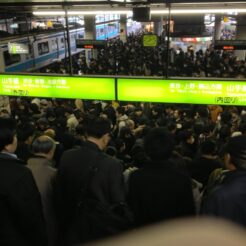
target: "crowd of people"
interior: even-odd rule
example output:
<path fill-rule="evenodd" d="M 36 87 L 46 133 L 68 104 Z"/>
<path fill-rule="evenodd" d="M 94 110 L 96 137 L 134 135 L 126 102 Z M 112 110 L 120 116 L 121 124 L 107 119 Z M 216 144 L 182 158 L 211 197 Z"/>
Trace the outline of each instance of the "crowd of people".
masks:
<path fill-rule="evenodd" d="M 189 216 L 210 215 L 225 218 L 246 227 L 246 111 L 244 107 L 235 107 L 212 105 L 182 105 L 100 101 L 27 98 L 17 98 L 11 97 L 10 102 L 11 113 L 3 109 L 0 113 L 0 206 L 1 221 L 0 244 L 4 246 L 15 245 L 43 245 L 74 245 L 116 234 L 126 230 L 176 218 Z"/>
<path fill-rule="evenodd" d="M 162 76 L 179 77 L 206 77 L 229 78 L 246 78 L 246 65 L 245 60 L 238 60 L 234 53 L 229 51 L 214 50 L 212 45 L 204 51 L 202 50 L 194 51 L 194 47 L 191 46 L 185 51 L 180 48 L 175 49 L 173 48 L 169 50 L 169 54 L 167 54 L 166 42 L 160 35 L 158 46 L 153 48 L 143 47 L 142 34 L 132 34 L 127 37 L 127 41 L 124 43 L 118 38 L 107 41 L 107 46 L 103 49 L 99 49 L 96 58 L 91 58 L 88 62 L 86 59 L 85 54 L 81 54 L 73 56 L 73 70 L 74 74 L 87 75 L 85 74 L 108 75 L 146 76 Z M 52 64 L 47 68 L 45 68 L 45 72 L 54 73 L 66 73 L 69 71 L 67 67 L 68 63 L 65 61 Z"/>

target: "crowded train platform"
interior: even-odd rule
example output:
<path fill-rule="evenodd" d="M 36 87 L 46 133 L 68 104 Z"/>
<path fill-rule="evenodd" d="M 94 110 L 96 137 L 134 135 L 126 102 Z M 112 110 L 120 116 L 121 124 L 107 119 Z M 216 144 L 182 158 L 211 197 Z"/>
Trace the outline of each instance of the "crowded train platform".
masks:
<path fill-rule="evenodd" d="M 237 246 L 246 245 L 246 65 L 246 3 L 238 1 L 199 1 L 171 0 L 166 2 L 155 0 L 123 1 L 36 1 L 0 1 L 0 246 L 69 246 L 92 245 L 168 245 L 178 246 L 186 244 Z"/>

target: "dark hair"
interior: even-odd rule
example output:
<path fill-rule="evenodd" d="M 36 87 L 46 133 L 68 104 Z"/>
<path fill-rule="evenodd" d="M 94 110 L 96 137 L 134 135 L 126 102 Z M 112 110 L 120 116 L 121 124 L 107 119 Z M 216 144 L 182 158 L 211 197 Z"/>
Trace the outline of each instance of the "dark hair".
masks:
<path fill-rule="evenodd" d="M 224 125 L 220 128 L 219 133 L 219 138 L 221 139 L 225 139 L 229 137 L 230 137 L 231 133 L 231 127 L 227 125 Z"/>
<path fill-rule="evenodd" d="M 215 155 L 217 151 L 217 147 L 215 142 L 209 139 L 201 143 L 200 147 L 200 151 L 202 155 L 207 155 L 212 154 L 210 155 Z"/>
<path fill-rule="evenodd" d="M 134 110 L 135 112 L 139 111 L 143 111 L 143 108 L 140 106 L 136 107 L 135 108 Z"/>
<path fill-rule="evenodd" d="M 29 108 L 32 112 L 34 114 L 40 114 L 39 108 L 37 104 L 35 103 L 31 103 L 29 106 Z"/>
<path fill-rule="evenodd" d="M 124 115 L 125 113 L 125 108 L 120 106 L 119 107 L 118 106 L 116 110 L 119 114 Z"/>
<path fill-rule="evenodd" d="M 232 116 L 230 112 L 228 111 L 223 111 L 221 114 L 221 122 L 225 124 L 227 124 L 231 123 Z"/>
<path fill-rule="evenodd" d="M 111 132 L 111 123 L 108 119 L 101 117 L 90 116 L 92 115 L 85 117 L 84 124 L 85 131 L 88 137 L 89 136 L 97 138 L 101 138 L 104 135 Z"/>
<path fill-rule="evenodd" d="M 55 146 L 55 141 L 51 138 L 45 135 L 42 135 L 35 139 L 32 144 L 32 151 L 34 154 L 37 153 L 41 153 L 45 154 L 49 153 L 52 149 L 54 149 L 56 145 Z"/>
<path fill-rule="evenodd" d="M 243 133 L 241 134 L 245 134 L 246 132 L 246 122 L 241 122 L 239 126 L 239 130 Z"/>
<path fill-rule="evenodd" d="M 65 109 L 65 113 L 71 114 L 75 113 L 74 112 L 72 107 L 68 107 L 66 108 Z"/>
<path fill-rule="evenodd" d="M 29 137 L 33 136 L 35 132 L 35 128 L 34 124 L 28 123 L 24 123 L 20 124 L 17 128 L 17 137 L 19 141 L 25 142 Z"/>
<path fill-rule="evenodd" d="M 125 126 L 121 128 L 119 134 L 119 138 L 125 139 L 124 138 L 128 135 L 132 135 L 132 132 L 130 128 L 131 127 Z"/>
<path fill-rule="evenodd" d="M 145 137 L 144 140 L 144 148 L 146 152 L 146 153 L 151 159 L 152 160 L 163 160 L 168 159 L 171 155 L 174 148 L 174 138 L 172 134 L 168 132 L 165 128 L 159 127 L 161 128 L 155 128 L 151 129 Z"/>
<path fill-rule="evenodd" d="M 185 130 L 180 134 L 182 135 L 182 139 L 183 141 L 187 141 L 189 138 L 190 140 L 190 138 L 193 134 L 194 133 L 190 130 Z"/>
<path fill-rule="evenodd" d="M 10 118 L 0 118 L 0 151 L 2 151 L 6 145 L 11 144 L 13 142 L 15 134 L 16 134 L 16 121 L 14 119 Z"/>
<path fill-rule="evenodd" d="M 117 153 L 117 152 L 116 148 L 112 146 L 108 146 L 106 150 L 106 153 L 111 156 L 115 156 Z"/>
<path fill-rule="evenodd" d="M 224 153 L 229 153 L 231 158 L 231 163 L 238 169 L 246 169 L 246 136 L 240 135 L 241 136 L 231 137 L 229 140 L 224 149 Z"/>

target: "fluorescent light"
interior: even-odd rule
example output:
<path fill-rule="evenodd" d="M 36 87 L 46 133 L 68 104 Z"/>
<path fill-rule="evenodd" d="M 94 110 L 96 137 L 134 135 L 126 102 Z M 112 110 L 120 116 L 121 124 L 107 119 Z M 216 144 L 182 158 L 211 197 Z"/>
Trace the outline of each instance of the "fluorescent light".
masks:
<path fill-rule="evenodd" d="M 68 15 L 99 15 L 116 14 L 129 14 L 133 12 L 130 10 L 113 10 L 111 11 L 68 11 Z M 32 15 L 41 16 L 46 16 L 65 15 L 65 11 L 36 11 L 32 13 L 34 14 Z"/>
<path fill-rule="evenodd" d="M 110 11 L 68 11 L 68 15 L 100 15 L 115 14 L 128 14 L 132 12 L 131 10 L 114 10 Z"/>
<path fill-rule="evenodd" d="M 59 15 L 57 16 L 61 15 L 65 15 L 65 11 L 35 11 L 34 10 L 33 15 L 42 16 L 51 16 L 55 15 L 53 16 Z"/>
<path fill-rule="evenodd" d="M 242 9 L 231 9 L 227 8 L 229 9 L 172 9 L 170 10 L 171 14 L 217 14 L 215 13 L 219 14 L 234 13 L 246 13 L 246 8 Z M 151 14 L 168 14 L 168 10 L 166 9 L 162 9 L 164 10 L 151 10 Z"/>
<path fill-rule="evenodd" d="M 202 9 L 172 9 L 170 10 L 171 14 L 217 14 L 236 13 L 246 13 L 246 8 L 230 9 L 232 8 L 224 9 L 204 9 L 200 8 Z M 68 15 L 97 15 L 118 14 L 130 14 L 133 12 L 130 10 L 108 10 L 102 11 L 104 10 L 98 11 L 74 11 L 70 10 L 69 12 L 68 10 Z M 32 13 L 34 14 L 32 15 L 45 16 L 54 16 L 65 15 L 65 11 L 36 11 Z M 154 15 L 159 14 L 168 14 L 169 10 L 167 9 L 162 9 L 156 10 L 152 9 L 150 13 Z"/>

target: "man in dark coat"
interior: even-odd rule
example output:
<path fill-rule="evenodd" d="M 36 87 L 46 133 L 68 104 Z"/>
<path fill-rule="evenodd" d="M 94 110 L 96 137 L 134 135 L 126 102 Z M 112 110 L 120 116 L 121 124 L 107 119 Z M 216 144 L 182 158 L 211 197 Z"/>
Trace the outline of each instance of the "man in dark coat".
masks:
<path fill-rule="evenodd" d="M 190 174 L 192 178 L 201 183 L 202 183 L 204 189 L 206 187 L 209 177 L 209 176 L 215 169 L 220 168 L 222 167 L 222 163 L 220 163 L 220 161 L 217 155 L 217 151 L 216 144 L 215 142 L 209 139 L 208 139 L 201 143 L 199 156 L 194 159 L 191 163 L 190 166 Z"/>
<path fill-rule="evenodd" d="M 225 149 L 225 153 L 224 160 L 226 168 L 229 170 L 220 184 L 211 191 L 207 198 L 204 202 L 202 208 L 202 213 L 207 215 L 211 215 L 228 219 L 241 225 L 246 226 L 246 165 L 246 136 L 238 136 L 230 139 Z"/>
<path fill-rule="evenodd" d="M 123 173 L 123 168 L 120 162 L 113 158 L 107 155 L 103 152 L 107 145 L 110 139 L 111 124 L 108 119 L 101 118 L 93 118 L 85 121 L 87 138 L 87 142 L 83 143 L 80 149 L 76 149 L 65 152 L 61 159 L 61 162 L 58 170 L 57 189 L 57 198 L 59 203 L 60 211 L 62 238 L 68 232 L 70 231 L 73 226 L 76 208 L 81 196 L 82 189 L 87 189 L 84 187 L 88 186 L 88 194 L 106 206 L 110 206 L 117 203 L 124 202 L 125 199 L 124 194 Z M 82 235 L 76 235 L 76 227 L 73 231 L 73 235 L 68 235 L 68 240 L 71 241 L 78 242 L 85 239 L 79 237 Z M 97 170 L 90 183 L 88 180 L 90 168 L 96 164 Z"/>
<path fill-rule="evenodd" d="M 14 119 L 0 118 L 0 246 L 46 246 L 47 242 L 46 228 L 42 210 L 40 195 L 30 170 L 24 166 L 20 160 L 13 153 L 15 152 L 17 144 L 16 131 L 16 125 Z"/>
<path fill-rule="evenodd" d="M 129 202 L 135 216 L 136 223 L 138 226 L 174 218 L 179 217 L 193 215 L 194 213 L 194 204 L 192 192 L 191 181 L 189 177 L 182 174 L 182 173 L 175 169 L 175 165 L 169 159 L 174 147 L 174 140 L 172 135 L 163 128 L 153 128 L 146 136 L 144 140 L 144 145 L 146 153 L 150 159 L 148 164 L 143 168 L 136 171 L 131 174 L 129 182 Z"/>

